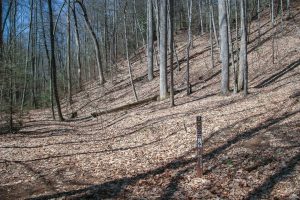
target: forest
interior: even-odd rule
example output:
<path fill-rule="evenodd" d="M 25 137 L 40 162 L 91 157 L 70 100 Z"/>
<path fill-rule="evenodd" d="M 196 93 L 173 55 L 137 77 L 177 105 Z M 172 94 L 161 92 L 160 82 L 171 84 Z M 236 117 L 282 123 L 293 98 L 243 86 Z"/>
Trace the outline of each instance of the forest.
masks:
<path fill-rule="evenodd" d="M 31 199 L 60 199 L 228 199 L 232 200 L 281 199 L 296 200 L 300 198 L 300 0 L 0 0 L 0 200 Z"/>

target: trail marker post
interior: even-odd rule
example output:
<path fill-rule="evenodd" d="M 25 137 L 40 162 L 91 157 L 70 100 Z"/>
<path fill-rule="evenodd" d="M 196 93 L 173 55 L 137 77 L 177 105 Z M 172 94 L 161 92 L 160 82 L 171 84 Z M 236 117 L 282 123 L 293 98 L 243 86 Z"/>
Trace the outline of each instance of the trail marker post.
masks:
<path fill-rule="evenodd" d="M 202 120 L 201 116 L 198 116 L 196 119 L 196 128 L 197 142 L 196 146 L 197 144 L 196 150 L 197 148 L 197 164 L 196 168 L 197 172 L 197 177 L 202 177 L 203 175 L 203 148 L 202 131 Z"/>

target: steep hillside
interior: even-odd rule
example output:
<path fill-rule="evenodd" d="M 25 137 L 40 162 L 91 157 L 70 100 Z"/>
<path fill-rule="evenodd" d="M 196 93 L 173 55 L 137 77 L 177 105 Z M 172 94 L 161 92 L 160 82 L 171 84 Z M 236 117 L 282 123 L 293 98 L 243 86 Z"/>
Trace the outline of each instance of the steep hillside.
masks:
<path fill-rule="evenodd" d="M 35 110 L 30 112 L 24 122 L 24 126 L 17 134 L 0 136 L 0 199 L 36 198 L 41 199 L 101 199 L 105 198 L 160 199 L 217 199 L 296 199 L 300 197 L 300 106 L 299 102 L 300 76 L 300 6 L 293 8 L 293 18 L 276 27 L 275 49 L 276 61 L 272 64 L 272 33 L 267 12 L 262 23 L 262 33 L 261 44 L 257 41 L 256 22 L 252 22 L 249 49 L 249 66 L 250 94 L 246 97 L 240 94 L 224 96 L 220 95 L 220 63 L 216 61 L 216 67 L 211 70 L 208 35 L 194 37 L 194 46 L 191 53 L 191 72 L 192 94 L 188 97 L 184 89 L 185 63 L 185 47 L 186 33 L 179 31 L 176 40 L 181 71 L 175 70 L 175 87 L 179 92 L 175 97 L 176 107 L 170 108 L 169 101 L 149 101 L 129 108 L 111 112 L 112 109 L 134 102 L 125 60 L 118 64 L 118 72 L 113 84 L 109 82 L 103 87 L 94 82 L 85 85 L 85 90 L 74 96 L 74 103 L 71 107 L 63 103 L 63 113 L 78 112 L 78 117 L 66 122 L 52 121 L 50 110 Z M 152 82 L 147 81 L 146 58 L 142 48 L 139 55 L 133 59 L 134 81 L 140 101 L 155 96 L 159 91 L 158 69 L 156 67 L 155 78 Z M 204 175 L 201 179 L 195 177 L 195 140 L 196 136 L 195 125 L 196 116 L 203 116 L 204 152 Z M 91 112 L 107 112 L 95 118 L 91 117 Z"/>

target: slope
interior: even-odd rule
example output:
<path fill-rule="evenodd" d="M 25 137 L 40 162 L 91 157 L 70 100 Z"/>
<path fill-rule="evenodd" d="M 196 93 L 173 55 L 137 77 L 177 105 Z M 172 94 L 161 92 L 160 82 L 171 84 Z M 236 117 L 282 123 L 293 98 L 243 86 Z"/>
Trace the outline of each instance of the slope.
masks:
<path fill-rule="evenodd" d="M 84 90 L 74 96 L 75 103 L 71 107 L 63 103 L 63 113 L 78 112 L 78 118 L 63 123 L 51 120 L 50 110 L 35 110 L 30 112 L 24 122 L 24 126 L 17 134 L 0 136 L 0 193 L 1 199 L 21 199 L 25 198 L 48 199 L 96 199 L 115 198 L 122 199 L 133 198 L 166 199 L 175 198 L 214 199 L 218 197 L 224 199 L 298 198 L 300 194 L 299 182 L 300 178 L 300 147 L 299 140 L 300 122 L 299 88 L 300 56 L 300 8 L 298 3 L 293 10 L 293 19 L 284 22 L 283 29 L 278 24 L 275 42 L 276 46 L 276 63 L 272 63 L 271 27 L 266 12 L 262 24 L 262 37 L 260 45 L 257 40 L 256 21 L 252 22 L 249 49 L 249 65 L 250 95 L 246 97 L 239 95 L 220 96 L 220 63 L 216 62 L 216 67 L 211 70 L 207 35 L 195 37 L 191 57 L 191 79 L 193 93 L 187 97 L 184 90 L 175 95 L 176 108 L 169 108 L 169 101 L 150 101 L 125 109 L 108 112 L 113 109 L 134 102 L 126 67 L 125 60 L 118 63 L 119 70 L 113 84 L 109 82 L 100 87 L 96 82 L 87 83 Z M 146 58 L 141 48 L 139 57 L 133 63 L 133 69 L 138 96 L 142 100 L 157 95 L 159 89 L 158 72 L 156 67 L 155 79 L 148 83 L 146 72 Z M 200 114 L 203 118 L 203 127 L 205 151 L 204 156 L 204 177 L 200 179 L 195 177 L 195 120 Z M 184 89 L 185 64 L 185 46 L 186 34 L 180 31 L 176 37 L 177 47 L 181 71 L 175 70 L 176 89 Z M 105 113 L 95 118 L 91 117 L 92 111 Z"/>

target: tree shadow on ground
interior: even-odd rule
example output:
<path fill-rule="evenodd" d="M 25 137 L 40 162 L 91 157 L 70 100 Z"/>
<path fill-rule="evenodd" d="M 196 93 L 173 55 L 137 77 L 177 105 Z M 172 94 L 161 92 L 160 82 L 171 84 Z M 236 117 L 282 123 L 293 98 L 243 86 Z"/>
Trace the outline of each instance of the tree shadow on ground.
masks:
<path fill-rule="evenodd" d="M 298 154 L 291 158 L 287 164 L 279 170 L 273 175 L 266 179 L 265 182 L 256 188 L 250 193 L 248 195 L 246 199 L 248 200 L 263 199 L 268 198 L 268 196 L 274 187 L 278 182 L 282 181 L 288 177 L 288 175 L 292 174 L 298 164 L 300 164 L 300 155 L 298 152 Z"/>
<path fill-rule="evenodd" d="M 136 184 L 140 180 L 146 179 L 152 176 L 164 174 L 163 173 L 168 170 L 175 170 L 180 169 L 176 175 L 176 176 L 171 179 L 172 180 L 166 188 L 162 195 L 163 198 L 168 199 L 172 198 L 178 187 L 182 175 L 188 172 L 195 167 L 188 165 L 194 164 L 197 158 L 188 158 L 184 159 L 184 156 L 182 156 L 166 164 L 155 169 L 150 170 L 130 177 L 125 177 L 106 182 L 98 185 L 94 185 L 83 189 L 75 190 L 68 191 L 50 195 L 46 195 L 30 199 L 48 199 L 68 197 L 76 196 L 80 198 L 86 199 L 107 198 L 115 198 L 121 195 L 124 190 L 127 186 Z M 289 113 L 285 113 L 280 116 L 276 118 L 270 118 L 263 122 L 257 126 L 246 131 L 228 140 L 222 145 L 205 154 L 204 157 L 205 162 L 218 156 L 227 149 L 228 149 L 233 145 L 239 142 L 244 140 L 248 140 L 256 135 L 260 131 L 267 129 L 272 126 L 278 123 L 299 113 L 300 109 Z M 299 155 L 294 158 L 289 166 L 295 167 L 299 159 Z M 283 169 L 284 173 L 278 173 L 281 174 L 286 174 L 286 168 Z M 190 154 L 194 148 L 189 151 L 185 154 Z M 271 180 L 276 179 L 271 177 Z"/>
<path fill-rule="evenodd" d="M 275 81 L 289 72 L 293 70 L 300 65 L 300 59 L 292 63 L 283 69 L 276 73 L 271 76 L 260 83 L 256 86 L 254 87 L 257 88 L 261 88 L 265 87 L 269 85 Z"/>

